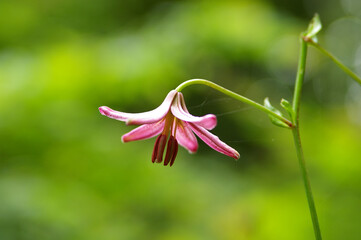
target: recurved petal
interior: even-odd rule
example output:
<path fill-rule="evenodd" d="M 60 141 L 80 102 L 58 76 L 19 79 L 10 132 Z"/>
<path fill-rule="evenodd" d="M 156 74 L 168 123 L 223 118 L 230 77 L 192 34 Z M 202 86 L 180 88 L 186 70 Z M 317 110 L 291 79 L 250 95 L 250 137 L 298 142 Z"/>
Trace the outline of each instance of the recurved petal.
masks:
<path fill-rule="evenodd" d="M 138 127 L 127 133 L 122 136 L 122 141 L 124 142 L 128 142 L 138 140 L 147 139 L 155 136 L 161 133 L 164 127 L 165 122 L 163 118 L 161 121 L 155 123 L 149 124 L 145 124 Z"/>
<path fill-rule="evenodd" d="M 182 93 L 178 92 L 178 93 L 171 107 L 172 112 L 175 117 L 186 122 L 191 122 L 205 128 L 209 130 L 213 129 L 217 124 L 217 120 L 215 115 L 211 114 L 208 114 L 204 116 L 200 117 L 191 115 L 188 111 L 185 104 L 184 98 Z"/>
<path fill-rule="evenodd" d="M 196 125 L 192 123 L 188 123 L 189 127 L 193 130 L 196 135 L 200 138 L 208 145 L 212 148 L 217 151 L 233 158 L 238 159 L 240 156 L 238 152 L 223 142 L 215 135 L 211 133 L 205 129 Z"/>
<path fill-rule="evenodd" d="M 128 113 L 120 112 L 116 111 L 104 106 L 99 108 L 99 110 L 101 114 L 114 119 L 127 122 L 125 123 L 128 124 L 138 124 L 136 125 L 154 123 L 160 121 L 168 112 L 175 96 L 176 96 L 177 92 L 176 90 L 171 90 L 168 94 L 165 99 L 160 106 L 153 110 L 141 113 Z"/>
<path fill-rule="evenodd" d="M 110 118 L 115 119 L 121 121 L 126 121 L 127 119 L 128 113 L 125 113 L 114 110 L 106 106 L 102 106 L 98 108 L 101 114 Z"/>
<path fill-rule="evenodd" d="M 185 148 L 191 153 L 195 153 L 197 151 L 198 147 L 198 143 L 196 138 L 194 134 L 191 129 L 187 126 L 187 123 L 182 123 L 184 122 L 179 121 L 178 125 L 177 123 L 176 138 L 177 140 L 180 145 Z"/>

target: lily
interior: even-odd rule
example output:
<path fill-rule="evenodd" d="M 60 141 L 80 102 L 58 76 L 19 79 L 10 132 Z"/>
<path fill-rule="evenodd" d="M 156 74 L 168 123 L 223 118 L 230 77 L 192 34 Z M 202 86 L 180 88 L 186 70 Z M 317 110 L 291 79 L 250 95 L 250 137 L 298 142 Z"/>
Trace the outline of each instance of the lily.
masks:
<path fill-rule="evenodd" d="M 195 153 L 198 148 L 198 143 L 194 133 L 209 146 L 215 150 L 221 153 L 236 159 L 240 156 L 238 152 L 223 142 L 215 135 L 207 131 L 213 129 L 217 124 L 217 120 L 215 114 L 209 114 L 200 117 L 191 115 L 187 109 L 185 103 L 184 98 L 182 93 L 172 89 L 168 94 L 162 104 L 154 110 L 141 113 L 126 113 L 117 111 L 105 106 L 99 107 L 100 113 L 110 118 L 125 122 L 128 125 L 141 125 L 122 136 L 122 142 L 128 142 L 138 140 L 147 139 L 159 135 L 156 140 L 152 156 L 152 162 L 162 163 L 163 157 L 166 145 L 167 145 L 166 154 L 164 161 L 164 165 L 173 165 L 178 151 L 178 143 L 191 153 Z"/>

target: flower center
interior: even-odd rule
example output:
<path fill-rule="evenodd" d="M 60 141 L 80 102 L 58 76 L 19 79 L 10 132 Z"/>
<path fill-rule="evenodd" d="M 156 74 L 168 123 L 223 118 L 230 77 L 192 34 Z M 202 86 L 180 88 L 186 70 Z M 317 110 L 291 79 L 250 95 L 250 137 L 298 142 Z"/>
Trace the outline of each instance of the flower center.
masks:
<path fill-rule="evenodd" d="M 170 112 L 169 111 L 165 118 L 165 124 L 164 128 L 162 132 L 158 137 L 155 144 L 152 156 L 152 162 L 155 163 L 153 162 L 161 163 L 163 160 L 163 156 L 168 136 L 170 133 L 170 136 L 168 140 L 167 147 L 166 155 L 164 159 L 164 166 L 168 165 L 170 162 L 170 166 L 172 166 L 176 157 L 178 150 L 178 143 L 176 139 L 176 135 L 177 123 L 179 121 L 176 117 L 172 116 L 174 115 Z"/>

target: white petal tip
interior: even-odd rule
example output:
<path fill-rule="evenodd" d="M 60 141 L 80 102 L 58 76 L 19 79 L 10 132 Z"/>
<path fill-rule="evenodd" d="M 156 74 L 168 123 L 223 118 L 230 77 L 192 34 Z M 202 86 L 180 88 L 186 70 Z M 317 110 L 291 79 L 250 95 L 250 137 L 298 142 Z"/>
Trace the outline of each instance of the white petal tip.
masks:
<path fill-rule="evenodd" d="M 188 152 L 188 153 L 193 154 L 195 154 L 197 152 L 198 148 L 198 144 L 194 145 L 196 144 L 181 145 L 183 144 L 180 145 L 185 148 Z"/>
<path fill-rule="evenodd" d="M 240 157 L 240 155 L 236 150 L 233 154 L 233 156 L 230 156 L 236 160 L 238 160 Z"/>
<path fill-rule="evenodd" d="M 217 119 L 215 115 L 213 114 L 208 114 L 204 117 L 207 117 L 207 125 L 205 127 L 209 130 L 211 130 L 215 128 L 217 124 Z"/>
<path fill-rule="evenodd" d="M 125 121 L 126 125 L 133 125 L 138 123 L 133 123 L 132 119 L 128 119 Z"/>
<path fill-rule="evenodd" d="M 109 108 L 105 106 L 102 106 L 98 108 L 100 113 L 103 115 L 107 116 L 107 114 L 106 114 L 109 110 Z"/>

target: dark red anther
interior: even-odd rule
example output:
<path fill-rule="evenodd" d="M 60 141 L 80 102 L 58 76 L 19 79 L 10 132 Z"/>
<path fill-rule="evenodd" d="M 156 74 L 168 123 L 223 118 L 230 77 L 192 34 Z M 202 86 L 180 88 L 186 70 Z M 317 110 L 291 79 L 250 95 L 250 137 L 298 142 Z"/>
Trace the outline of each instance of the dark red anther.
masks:
<path fill-rule="evenodd" d="M 157 155 L 159 144 L 160 139 L 161 135 L 159 135 L 156 140 L 153 151 L 152 156 L 152 163 L 154 163 L 157 157 Z"/>
<path fill-rule="evenodd" d="M 157 152 L 155 158 L 155 162 L 160 163 L 161 163 L 163 159 L 163 155 L 166 143 L 167 143 L 167 136 L 163 134 L 162 133 L 159 137 L 158 147 L 157 148 Z"/>
<path fill-rule="evenodd" d="M 167 148 L 167 150 L 166 155 L 164 161 L 164 166 L 168 165 L 168 164 L 170 161 L 173 155 L 175 149 L 175 145 L 176 141 L 174 137 L 172 136 L 171 135 L 168 141 Z"/>
<path fill-rule="evenodd" d="M 170 161 L 170 165 L 171 167 L 174 163 L 175 159 L 177 155 L 178 149 L 178 143 L 176 139 L 174 137 L 173 140 L 174 149 L 172 153 L 172 155 Z"/>

